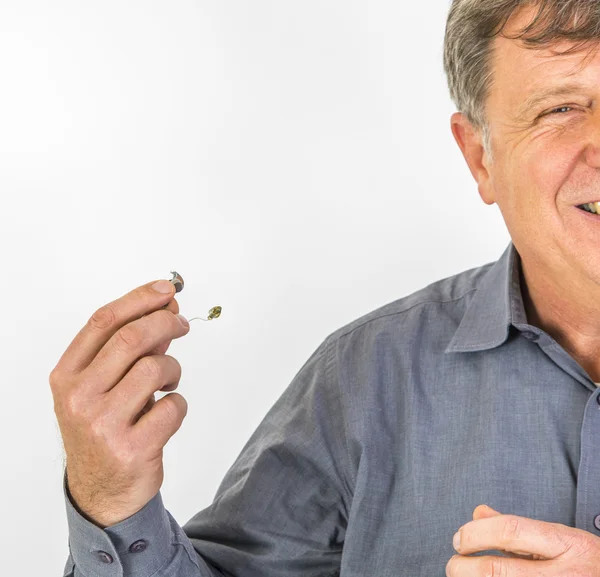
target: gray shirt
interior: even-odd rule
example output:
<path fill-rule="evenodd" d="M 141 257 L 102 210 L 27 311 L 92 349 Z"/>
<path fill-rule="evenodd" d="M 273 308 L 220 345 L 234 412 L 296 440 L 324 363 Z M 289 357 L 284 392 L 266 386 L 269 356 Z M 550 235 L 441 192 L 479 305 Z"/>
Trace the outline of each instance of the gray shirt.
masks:
<path fill-rule="evenodd" d="M 547 333 L 527 323 L 520 288 L 522 280 L 519 256 L 511 242 L 499 260 L 436 282 L 361 317 L 330 334 L 309 357 L 254 432 L 220 484 L 213 503 L 180 526 L 163 505 L 160 492 L 137 514 L 104 530 L 89 522 L 73 507 L 64 478 L 70 553 L 63 576 L 84 577 L 336 577 L 445 577 L 445 565 L 454 553 L 452 538 L 457 529 L 471 520 L 474 507 L 484 503 L 501 512 L 576 527 L 600 536 L 600 461 L 595 444 L 600 437 L 600 392 L 585 370 Z M 474 555 L 503 554 L 499 551 L 487 550 Z"/>

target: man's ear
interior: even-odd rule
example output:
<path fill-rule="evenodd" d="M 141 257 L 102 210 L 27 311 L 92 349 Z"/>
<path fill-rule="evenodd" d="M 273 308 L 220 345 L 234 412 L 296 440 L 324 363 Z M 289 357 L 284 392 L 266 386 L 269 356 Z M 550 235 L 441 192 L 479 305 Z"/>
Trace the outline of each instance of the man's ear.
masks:
<path fill-rule="evenodd" d="M 451 130 L 456 141 L 463 154 L 472 175 L 478 184 L 479 193 L 484 202 L 489 205 L 495 202 L 489 174 L 487 167 L 487 156 L 482 142 L 481 135 L 472 125 L 463 113 L 457 112 L 451 116 Z"/>

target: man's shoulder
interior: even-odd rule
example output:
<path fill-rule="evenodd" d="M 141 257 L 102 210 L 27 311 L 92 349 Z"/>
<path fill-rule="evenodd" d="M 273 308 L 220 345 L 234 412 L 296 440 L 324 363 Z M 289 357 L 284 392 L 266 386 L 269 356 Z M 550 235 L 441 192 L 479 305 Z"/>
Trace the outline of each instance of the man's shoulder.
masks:
<path fill-rule="evenodd" d="M 437 280 L 417 290 L 412 293 L 381 306 L 353 320 L 331 333 L 328 338 L 329 342 L 338 340 L 354 332 L 358 329 L 367 327 L 374 330 L 385 330 L 390 326 L 396 327 L 400 326 L 404 329 L 411 328 L 411 323 L 418 322 L 423 319 L 423 315 L 410 315 L 411 310 L 427 308 L 438 312 L 440 308 L 464 310 L 465 306 L 485 275 L 496 262 L 495 261 L 459 272 L 451 276 Z"/>

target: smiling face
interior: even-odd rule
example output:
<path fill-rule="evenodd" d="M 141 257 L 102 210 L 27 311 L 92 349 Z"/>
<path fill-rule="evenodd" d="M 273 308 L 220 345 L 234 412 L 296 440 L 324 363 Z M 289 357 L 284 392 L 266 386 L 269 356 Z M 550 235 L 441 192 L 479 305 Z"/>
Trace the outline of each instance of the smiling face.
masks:
<path fill-rule="evenodd" d="M 492 144 L 495 165 L 490 172 L 490 182 L 482 185 L 481 195 L 486 202 L 498 204 L 517 249 L 525 257 L 540 259 L 557 272 L 583 275 L 600 285 L 600 218 L 581 211 L 576 205 L 600 200 L 600 53 L 589 55 L 589 49 L 584 53 L 554 56 L 547 50 L 541 51 L 526 49 L 505 38 L 497 38 L 495 61 L 495 81 L 487 105 L 488 116 L 491 120 Z M 537 100 L 543 92 L 559 90 L 566 91 Z M 569 46 L 556 46 L 561 51 Z"/>
<path fill-rule="evenodd" d="M 480 196 L 488 204 L 497 203 L 514 244 L 522 259 L 524 269 L 538 293 L 551 300 L 556 309 L 571 313 L 566 304 L 573 296 L 594 298 L 597 303 L 600 292 L 600 216 L 583 212 L 577 205 L 600 200 L 600 54 L 598 42 L 589 44 L 578 52 L 564 55 L 552 54 L 572 47 L 572 43 L 558 43 L 547 49 L 526 49 L 521 41 L 498 37 L 494 38 L 493 78 L 485 110 L 491 133 L 493 164 L 484 153 L 480 139 L 460 112 L 452 115 L 452 131 L 478 184 Z M 504 31 L 511 37 L 534 18 L 537 10 L 527 7 L 514 15 Z M 556 93 L 542 100 L 536 98 L 549 89 Z"/>

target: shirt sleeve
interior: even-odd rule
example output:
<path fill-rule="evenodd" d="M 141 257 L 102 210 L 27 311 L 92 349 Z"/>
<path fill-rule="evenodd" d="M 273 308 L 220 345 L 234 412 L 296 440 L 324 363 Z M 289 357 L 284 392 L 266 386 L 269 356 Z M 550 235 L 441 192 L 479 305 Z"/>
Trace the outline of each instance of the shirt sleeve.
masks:
<path fill-rule="evenodd" d="M 203 559 L 219 569 L 227 576 L 244 577 L 333 577 L 340 574 L 341 559 L 353 492 L 353 477 L 347 444 L 346 419 L 336 363 L 336 340 L 331 334 L 311 355 L 267 414 L 247 442 L 220 484 L 212 504 L 191 518 L 183 527 L 193 546 Z"/>
<path fill-rule="evenodd" d="M 114 525 L 103 529 L 86 519 L 75 506 L 68 489 L 68 479 L 65 471 L 63 482 L 63 489 L 66 505 L 69 534 L 69 554 L 63 573 L 63 577 L 200 577 L 223 577 L 220 572 L 210 567 L 198 556 L 182 529 L 171 515 L 164 507 L 160 492 L 139 511 L 132 516 Z"/>
<path fill-rule="evenodd" d="M 72 504 L 65 475 L 64 485 L 69 531 L 69 555 L 63 577 L 303 577 L 309 576 L 332 577 L 339 575 L 342 551 L 351 504 L 352 484 L 345 428 L 345 415 L 336 372 L 334 339 L 327 338 L 311 355 L 258 426 L 225 476 L 211 505 L 194 516 L 181 528 L 163 505 L 160 492 L 140 511 L 116 525 L 102 529 L 86 520 Z M 222 428 L 231 427 L 232 423 L 222 422 Z"/>

